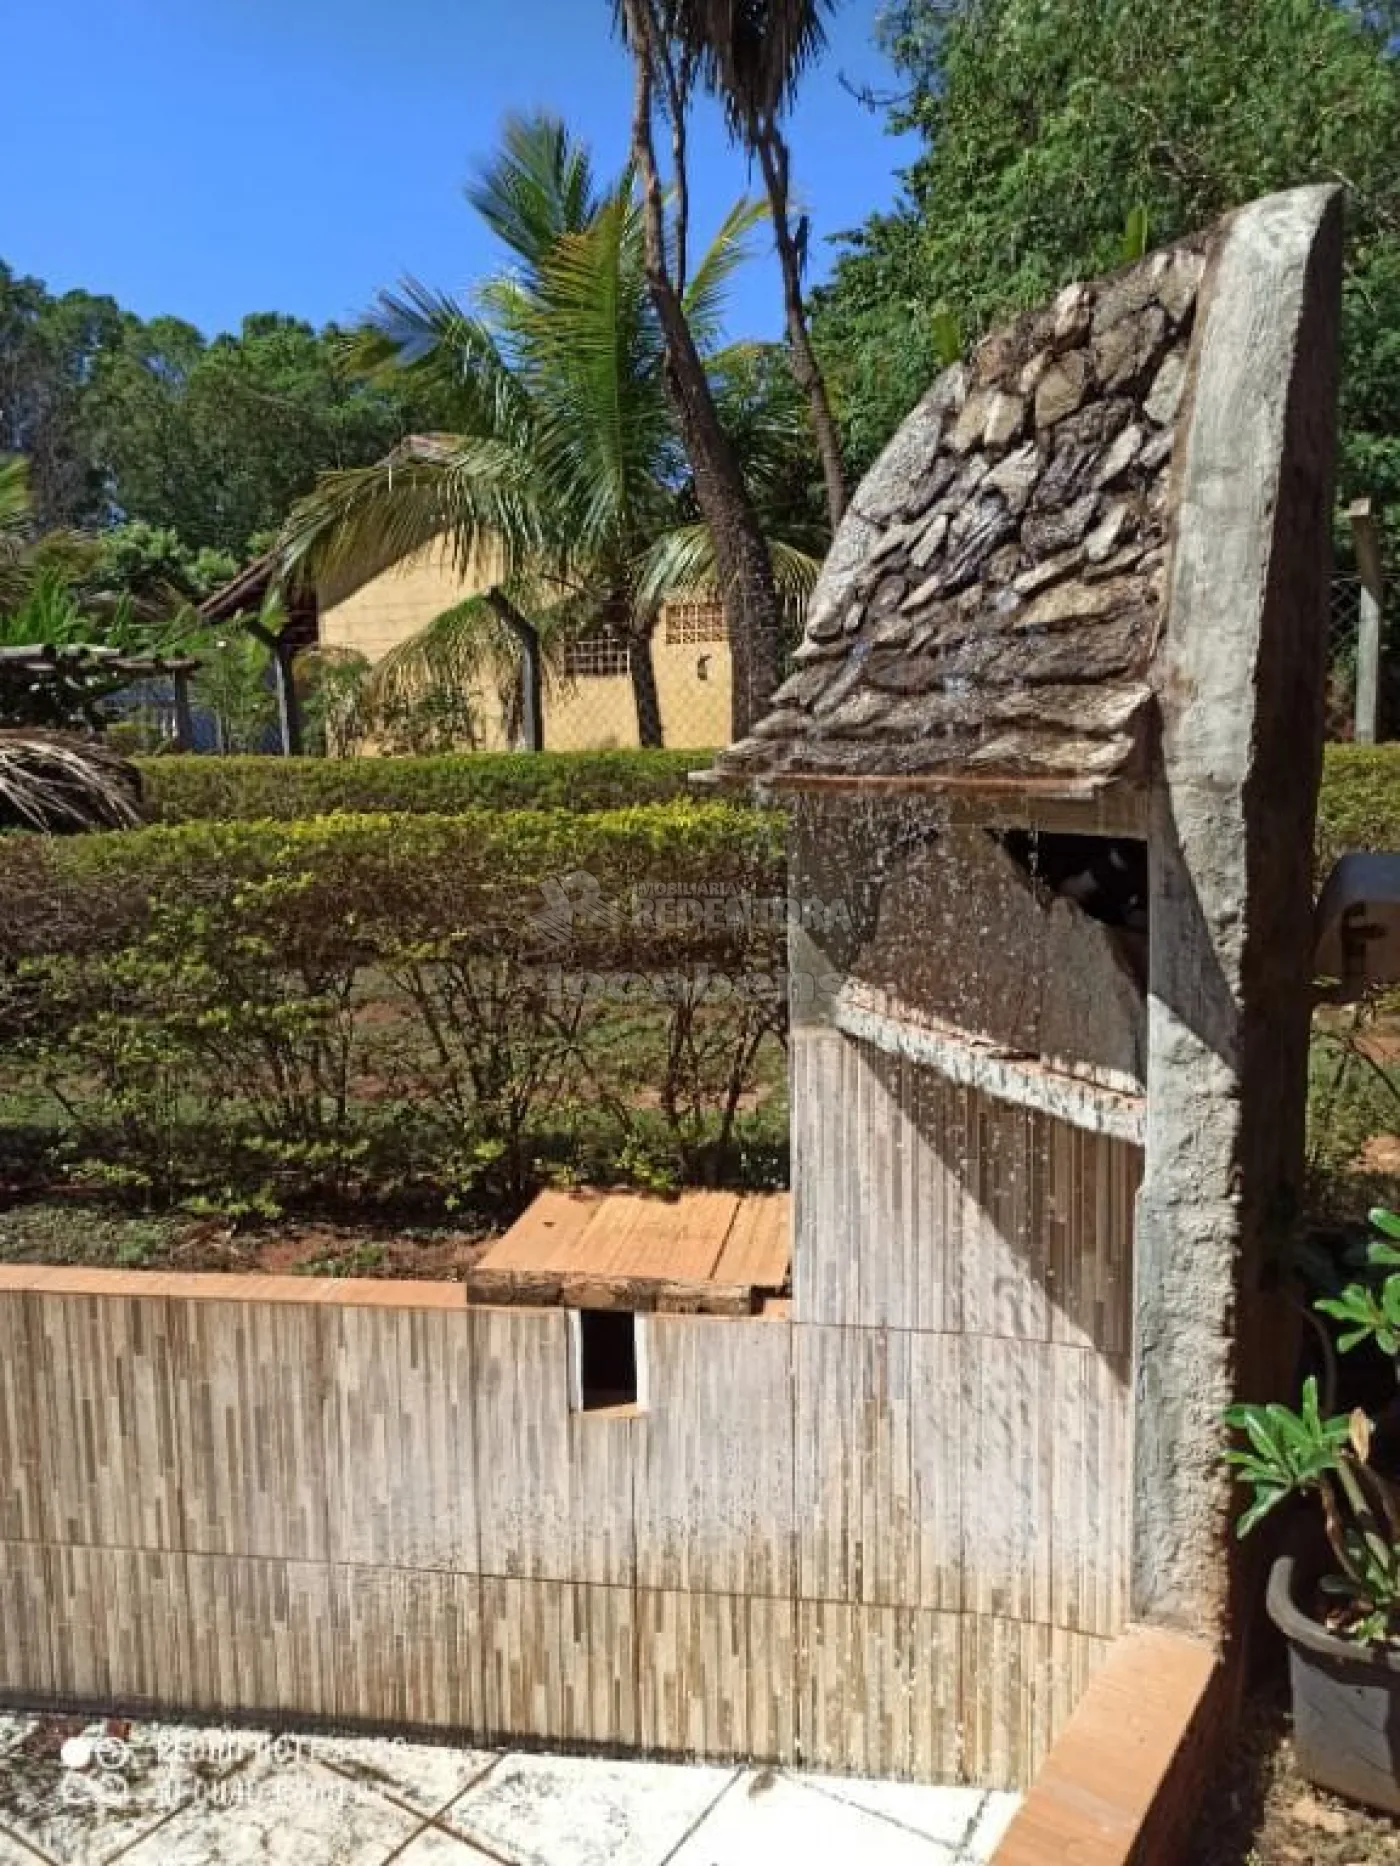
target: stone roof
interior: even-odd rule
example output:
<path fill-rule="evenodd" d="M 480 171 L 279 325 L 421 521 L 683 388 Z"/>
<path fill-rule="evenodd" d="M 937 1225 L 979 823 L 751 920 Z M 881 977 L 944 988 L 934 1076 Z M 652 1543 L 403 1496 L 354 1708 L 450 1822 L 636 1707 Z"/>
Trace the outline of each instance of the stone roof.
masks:
<path fill-rule="evenodd" d="M 1138 775 L 1145 763 L 1153 713 L 1151 674 L 1160 631 L 1172 451 L 1207 243 L 1202 237 L 1159 252 L 1117 276 L 1065 289 L 1053 303 L 984 340 L 970 362 L 943 373 L 858 490 L 814 593 L 795 671 L 751 736 L 721 755 L 720 780 L 897 778 L 952 785 L 1028 782 L 1076 794 Z"/>

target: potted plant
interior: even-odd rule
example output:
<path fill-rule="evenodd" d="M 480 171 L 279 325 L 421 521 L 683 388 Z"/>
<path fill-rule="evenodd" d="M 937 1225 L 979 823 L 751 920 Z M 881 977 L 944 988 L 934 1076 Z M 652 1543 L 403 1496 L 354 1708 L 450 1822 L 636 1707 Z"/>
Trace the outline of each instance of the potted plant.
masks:
<path fill-rule="evenodd" d="M 1393 1813 L 1400 1813 L 1400 1486 L 1376 1464 L 1377 1424 L 1364 1409 L 1326 1417 L 1315 1378 L 1306 1380 L 1298 1411 L 1281 1405 L 1238 1405 L 1225 1418 L 1246 1442 L 1225 1455 L 1253 1496 L 1237 1523 L 1243 1536 L 1287 1498 L 1312 1495 L 1320 1506 L 1313 1533 L 1275 1561 L 1268 1586 L 1267 1611 L 1288 1642 L 1297 1757 L 1301 1770 L 1316 1784 Z M 1337 1348 L 1346 1353 L 1370 1341 L 1400 1370 L 1400 1215 L 1378 1208 L 1369 1215 L 1375 1231 L 1358 1278 L 1313 1306 L 1342 1325 Z"/>

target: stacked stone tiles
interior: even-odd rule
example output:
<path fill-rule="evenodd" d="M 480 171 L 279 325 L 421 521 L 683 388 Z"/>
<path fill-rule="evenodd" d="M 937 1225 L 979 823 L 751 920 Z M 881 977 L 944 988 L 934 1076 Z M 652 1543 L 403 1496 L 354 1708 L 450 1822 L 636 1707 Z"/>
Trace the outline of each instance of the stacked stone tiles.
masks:
<path fill-rule="evenodd" d="M 719 775 L 733 779 L 816 776 L 1111 781 L 1136 774 L 1144 759 L 1152 714 L 1150 672 L 1160 630 L 1170 468 L 1177 414 L 1187 385 L 1191 333 L 1207 252 L 1199 238 L 1160 252 L 1113 278 L 1067 287 L 1052 305 L 985 339 L 968 365 L 946 371 L 908 420 L 859 490 L 814 595 L 796 669 L 751 737 L 723 754 Z"/>

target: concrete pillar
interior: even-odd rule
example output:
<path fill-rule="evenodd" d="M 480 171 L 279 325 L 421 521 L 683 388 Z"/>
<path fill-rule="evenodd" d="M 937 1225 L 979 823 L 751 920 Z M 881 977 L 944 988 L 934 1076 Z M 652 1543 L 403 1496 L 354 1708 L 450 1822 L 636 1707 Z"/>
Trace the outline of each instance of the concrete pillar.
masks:
<path fill-rule="evenodd" d="M 1134 1614 L 1223 1642 L 1233 1623 L 1232 1581 L 1240 1578 L 1230 1520 L 1238 1504 L 1221 1460 L 1223 1407 L 1291 1379 L 1293 1332 L 1279 1280 L 1301 1194 L 1312 956 L 1311 858 L 1322 739 L 1322 696 L 1327 632 L 1342 228 L 1339 191 L 1319 187 L 1267 198 L 1235 216 L 1211 265 L 1175 461 L 1175 522 L 1160 680 L 1161 756 L 1153 810 L 1147 1157 L 1137 1233 Z"/>

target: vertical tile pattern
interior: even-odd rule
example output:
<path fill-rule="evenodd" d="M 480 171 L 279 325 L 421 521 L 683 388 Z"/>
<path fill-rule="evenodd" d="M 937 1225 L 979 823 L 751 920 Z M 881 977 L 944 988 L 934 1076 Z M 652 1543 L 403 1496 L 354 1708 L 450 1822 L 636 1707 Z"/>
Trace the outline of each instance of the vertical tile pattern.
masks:
<path fill-rule="evenodd" d="M 439 1569 L 472 1575 L 480 1571 L 473 1409 L 472 1321 L 465 1305 L 458 1311 L 336 1307 L 323 1310 L 326 1370 L 325 1423 L 330 1548 L 336 1560 L 413 1569 Z"/>
<path fill-rule="evenodd" d="M 658 1315 L 647 1320 L 651 1398 L 639 1425 L 635 1505 L 638 1580 L 641 1587 L 734 1595 L 791 1596 L 793 1588 L 793 1481 L 792 1330 L 779 1322 L 737 1326 L 730 1320 Z"/>
<path fill-rule="evenodd" d="M 584 1582 L 613 1586 L 632 1585 L 636 1576 L 633 1476 L 641 1419 L 570 1412 L 568 1401 L 568 1324 L 563 1310 L 499 1309 L 472 1311 L 476 1464 L 490 1497 L 480 1521 L 481 1570 L 486 1575 Z"/>
<path fill-rule="evenodd" d="M 332 1620 L 337 1661 L 335 1671 L 337 1716 L 351 1721 L 422 1726 L 469 1733 L 486 1727 L 481 1584 L 477 1576 L 400 1569 L 341 1566 L 332 1571 Z"/>
<path fill-rule="evenodd" d="M 639 1739 L 635 1596 L 632 1589 L 542 1581 L 488 1578 L 482 1582 L 484 1697 L 487 1734 L 495 1741 L 527 1739 L 637 1747 Z"/>

